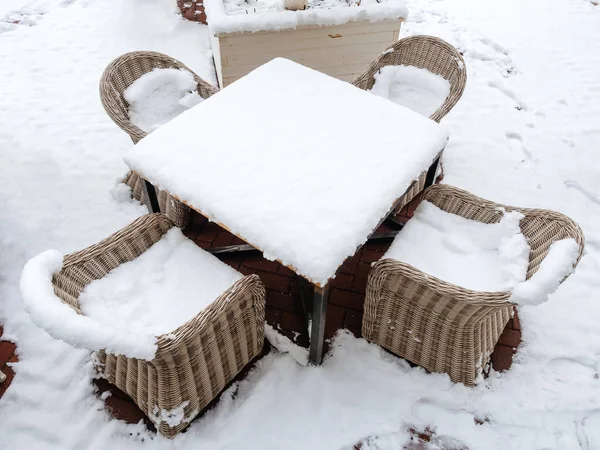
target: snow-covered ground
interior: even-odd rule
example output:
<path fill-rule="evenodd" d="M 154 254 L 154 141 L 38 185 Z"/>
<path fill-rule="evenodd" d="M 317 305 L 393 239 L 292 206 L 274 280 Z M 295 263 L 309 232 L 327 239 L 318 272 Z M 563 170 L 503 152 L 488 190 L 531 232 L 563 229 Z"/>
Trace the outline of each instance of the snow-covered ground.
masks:
<path fill-rule="evenodd" d="M 17 280 L 25 260 L 50 247 L 69 252 L 99 240 L 146 211 L 121 197 L 113 188 L 126 169 L 121 157 L 131 144 L 128 137 L 110 121 L 99 103 L 97 82 L 109 60 L 129 50 L 150 49 L 165 52 L 181 60 L 206 79 L 214 82 L 204 26 L 181 21 L 174 13 L 174 0 L 17 0 L 0 0 L 0 316 L 7 338 L 17 341 L 20 361 L 13 366 L 17 376 L 0 402 L 0 448 L 71 449 L 255 448 L 260 449 L 344 449 L 371 435 L 362 448 L 397 450 L 408 438 L 408 427 L 430 428 L 443 437 L 430 447 L 459 442 L 471 449 L 600 449 L 600 220 L 600 178 L 598 174 L 600 137 L 600 8 L 587 0 L 409 0 L 411 15 L 400 35 L 423 33 L 441 36 L 463 51 L 470 78 L 463 99 L 443 121 L 451 136 L 445 155 L 446 181 L 498 202 L 556 209 L 574 218 L 586 232 L 586 252 L 577 270 L 543 306 L 520 308 L 524 342 L 509 373 L 493 375 L 475 389 L 452 384 L 446 376 L 428 374 L 386 354 L 375 346 L 342 333 L 336 340 L 333 351 L 322 367 L 302 367 L 288 355 L 273 352 L 261 360 L 249 377 L 223 395 L 220 404 L 171 442 L 147 432 L 143 425 L 130 425 L 111 419 L 92 389 L 88 354 L 53 340 L 35 327 L 22 309 Z"/>

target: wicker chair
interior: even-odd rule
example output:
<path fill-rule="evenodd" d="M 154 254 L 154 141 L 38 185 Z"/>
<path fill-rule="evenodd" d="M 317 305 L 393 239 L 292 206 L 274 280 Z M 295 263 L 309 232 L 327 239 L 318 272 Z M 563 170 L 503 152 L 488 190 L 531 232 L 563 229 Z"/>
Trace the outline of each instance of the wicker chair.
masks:
<path fill-rule="evenodd" d="M 384 67 L 390 65 L 403 65 L 424 68 L 435 74 L 439 75 L 450 82 L 450 93 L 439 109 L 429 117 L 438 122 L 451 110 L 461 97 L 466 85 L 467 76 L 464 61 L 461 55 L 453 46 L 438 38 L 430 36 L 419 35 L 401 39 L 386 50 L 372 63 L 364 73 L 356 77 L 351 83 L 364 90 L 371 90 L 375 82 L 375 75 Z"/>
<path fill-rule="evenodd" d="M 472 386 L 476 383 L 512 313 L 513 305 L 509 300 L 512 292 L 480 292 L 462 288 L 429 275 L 408 264 L 392 259 L 383 259 L 375 263 L 369 275 L 362 326 L 362 333 L 365 338 L 430 371 L 448 373 L 453 381 Z M 460 189 L 446 185 L 435 185 L 425 190 L 424 199 L 447 212 L 484 223 L 497 223 L 503 214 L 498 207 L 519 211 L 525 216 L 520 223 L 522 231 L 528 240 L 531 250 L 527 275 L 528 280 L 538 269 L 540 264 L 547 254 L 552 243 L 565 238 L 573 238 L 579 245 L 578 263 L 584 249 L 584 237 L 580 228 L 569 218 L 561 214 L 547 210 L 516 208 L 487 201 Z"/>
<path fill-rule="evenodd" d="M 206 82 L 181 62 L 171 57 L 157 52 L 143 51 L 136 51 L 119 56 L 107 66 L 100 80 L 100 97 L 104 108 L 113 121 L 123 130 L 129 134 L 134 144 L 148 134 L 133 124 L 128 117 L 128 104 L 123 96 L 124 91 L 138 78 L 156 68 L 174 68 L 187 70 L 193 75 L 196 82 L 198 94 L 205 99 L 218 92 L 217 88 Z M 189 208 L 162 191 L 158 191 L 157 194 L 160 210 L 164 213 L 180 228 L 184 228 L 189 218 Z M 146 201 L 143 191 L 143 180 L 135 173 L 129 172 L 123 181 L 132 188 L 134 198 L 145 204 Z"/>
<path fill-rule="evenodd" d="M 262 350 L 264 338 L 265 290 L 257 275 L 250 275 L 239 280 L 207 307 L 171 333 L 157 336 L 157 350 L 152 360 L 138 359 L 109 353 L 101 348 L 109 345 L 101 342 L 93 344 L 70 343 L 96 351 L 95 366 L 102 376 L 128 394 L 156 425 L 157 429 L 168 438 L 172 438 L 189 424 L 192 419 L 216 397 L 241 370 Z M 150 214 L 136 220 L 120 231 L 92 246 L 64 257 L 62 269 L 52 277 L 53 292 L 64 303 L 81 315 L 78 297 L 89 283 L 104 276 L 119 265 L 136 258 L 161 238 L 174 225 L 164 214 Z M 183 419 L 177 424 L 165 419 L 161 413 L 183 408 Z M 56 338 L 69 342 L 72 338 L 69 329 L 59 331 L 45 330 Z M 85 321 L 91 326 L 107 327 L 86 316 Z"/>

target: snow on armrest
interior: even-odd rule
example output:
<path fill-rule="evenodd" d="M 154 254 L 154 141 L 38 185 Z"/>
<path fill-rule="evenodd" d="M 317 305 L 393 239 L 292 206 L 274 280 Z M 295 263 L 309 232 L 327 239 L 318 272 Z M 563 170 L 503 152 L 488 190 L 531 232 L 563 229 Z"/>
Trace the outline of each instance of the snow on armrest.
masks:
<path fill-rule="evenodd" d="M 36 325 L 45 330 L 53 337 L 63 341 L 75 347 L 96 350 L 104 349 L 108 352 L 145 360 L 153 360 L 157 349 L 156 337 L 150 334 L 134 333 L 128 330 L 100 323 L 88 317 L 79 314 L 60 299 L 54 292 L 51 277 L 62 269 L 63 261 L 63 254 L 55 250 L 48 250 L 29 260 L 26 264 L 21 275 L 20 286 L 24 307 Z"/>
<path fill-rule="evenodd" d="M 563 279 L 571 273 L 579 255 L 579 246 L 574 239 L 569 238 L 554 242 L 550 247 L 549 252 L 540 264 L 538 271 L 529 279 L 516 285 L 513 290 L 509 301 L 521 305 L 538 305 L 547 301 L 549 295 L 556 291 Z"/>

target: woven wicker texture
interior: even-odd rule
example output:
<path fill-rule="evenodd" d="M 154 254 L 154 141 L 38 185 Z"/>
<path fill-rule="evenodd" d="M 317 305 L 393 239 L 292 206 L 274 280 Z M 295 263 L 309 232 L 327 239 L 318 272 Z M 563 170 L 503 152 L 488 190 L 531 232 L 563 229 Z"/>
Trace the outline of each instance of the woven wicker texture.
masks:
<path fill-rule="evenodd" d="M 433 73 L 439 75 L 450 82 L 450 93 L 439 109 L 429 117 L 438 122 L 451 110 L 461 97 L 466 85 L 467 76 L 466 69 L 462 56 L 453 46 L 438 38 L 430 36 L 419 35 L 401 39 L 381 54 L 367 69 L 364 73 L 356 77 L 351 83 L 360 88 L 366 90 L 371 90 L 375 82 L 375 75 L 384 67 L 390 65 L 400 65 L 413 66 L 426 69 Z"/>
<path fill-rule="evenodd" d="M 156 425 L 158 430 L 171 439 L 178 433 L 222 391 L 244 366 L 260 353 L 264 339 L 265 290 L 257 275 L 243 277 L 196 316 L 169 334 L 158 337 L 158 350 L 152 362 L 107 353 L 103 351 L 97 352 L 97 368 L 109 382 L 128 394 Z M 123 229 L 97 244 L 65 257 L 63 269 L 53 277 L 53 283 L 56 295 L 81 314 L 78 297 L 87 284 L 102 277 L 121 264 L 136 258 L 162 237 L 174 225 L 164 214 L 152 214 L 141 217 Z M 184 422 L 172 427 L 160 418 L 160 410 L 171 411 L 184 404 Z"/>
<path fill-rule="evenodd" d="M 130 135 L 132 141 L 136 143 L 148 134 L 136 126 L 130 120 L 128 114 L 128 104 L 123 96 L 124 91 L 138 78 L 156 68 L 174 68 L 187 70 L 193 75 L 197 85 L 197 93 L 204 98 L 208 98 L 219 90 L 206 82 L 181 62 L 171 57 L 157 52 L 143 51 L 137 51 L 124 54 L 118 57 L 107 66 L 100 80 L 100 97 L 104 108 L 113 121 L 123 130 Z M 189 208 L 162 191 L 158 191 L 157 194 L 160 210 L 164 213 L 180 228 L 184 228 L 189 218 Z M 146 201 L 142 186 L 143 182 L 138 175 L 130 172 L 123 181 L 132 189 L 134 198 L 145 204 Z"/>
<path fill-rule="evenodd" d="M 479 377 L 511 315 L 513 305 L 509 302 L 510 292 L 482 292 L 465 289 L 429 275 L 405 263 L 391 259 L 383 259 L 374 264 L 368 280 L 362 327 L 363 337 L 432 372 L 447 372 L 453 381 L 472 386 Z M 580 247 L 578 262 L 583 252 L 584 238 L 582 231 L 571 219 L 559 213 L 547 210 L 516 208 L 491 202 L 454 187 L 446 185 L 435 185 L 425 191 L 424 198 L 445 211 L 484 223 L 497 223 L 502 216 L 501 207 L 508 211 L 517 210 L 524 214 L 520 226 L 531 248 L 527 279 L 531 277 L 538 269 L 553 242 L 566 238 L 574 238 Z"/>

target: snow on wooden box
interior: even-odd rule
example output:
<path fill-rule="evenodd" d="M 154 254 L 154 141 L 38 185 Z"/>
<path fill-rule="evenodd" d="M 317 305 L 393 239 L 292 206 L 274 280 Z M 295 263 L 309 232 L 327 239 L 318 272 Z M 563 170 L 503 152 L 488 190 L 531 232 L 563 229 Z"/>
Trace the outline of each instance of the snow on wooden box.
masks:
<path fill-rule="evenodd" d="M 285 11 L 282 1 L 268 0 L 260 4 L 249 1 L 240 6 L 238 2 L 234 5 L 226 0 L 209 0 L 205 2 L 210 30 L 211 44 L 220 87 L 224 87 L 261 65 L 277 57 L 284 57 L 337 78 L 348 81 L 365 70 L 376 57 L 398 38 L 401 24 L 408 13 L 403 2 L 398 0 L 376 1 L 363 0 L 357 4 L 345 3 L 338 5 L 335 0 L 324 2 L 309 1 L 309 9 L 298 11 Z"/>

